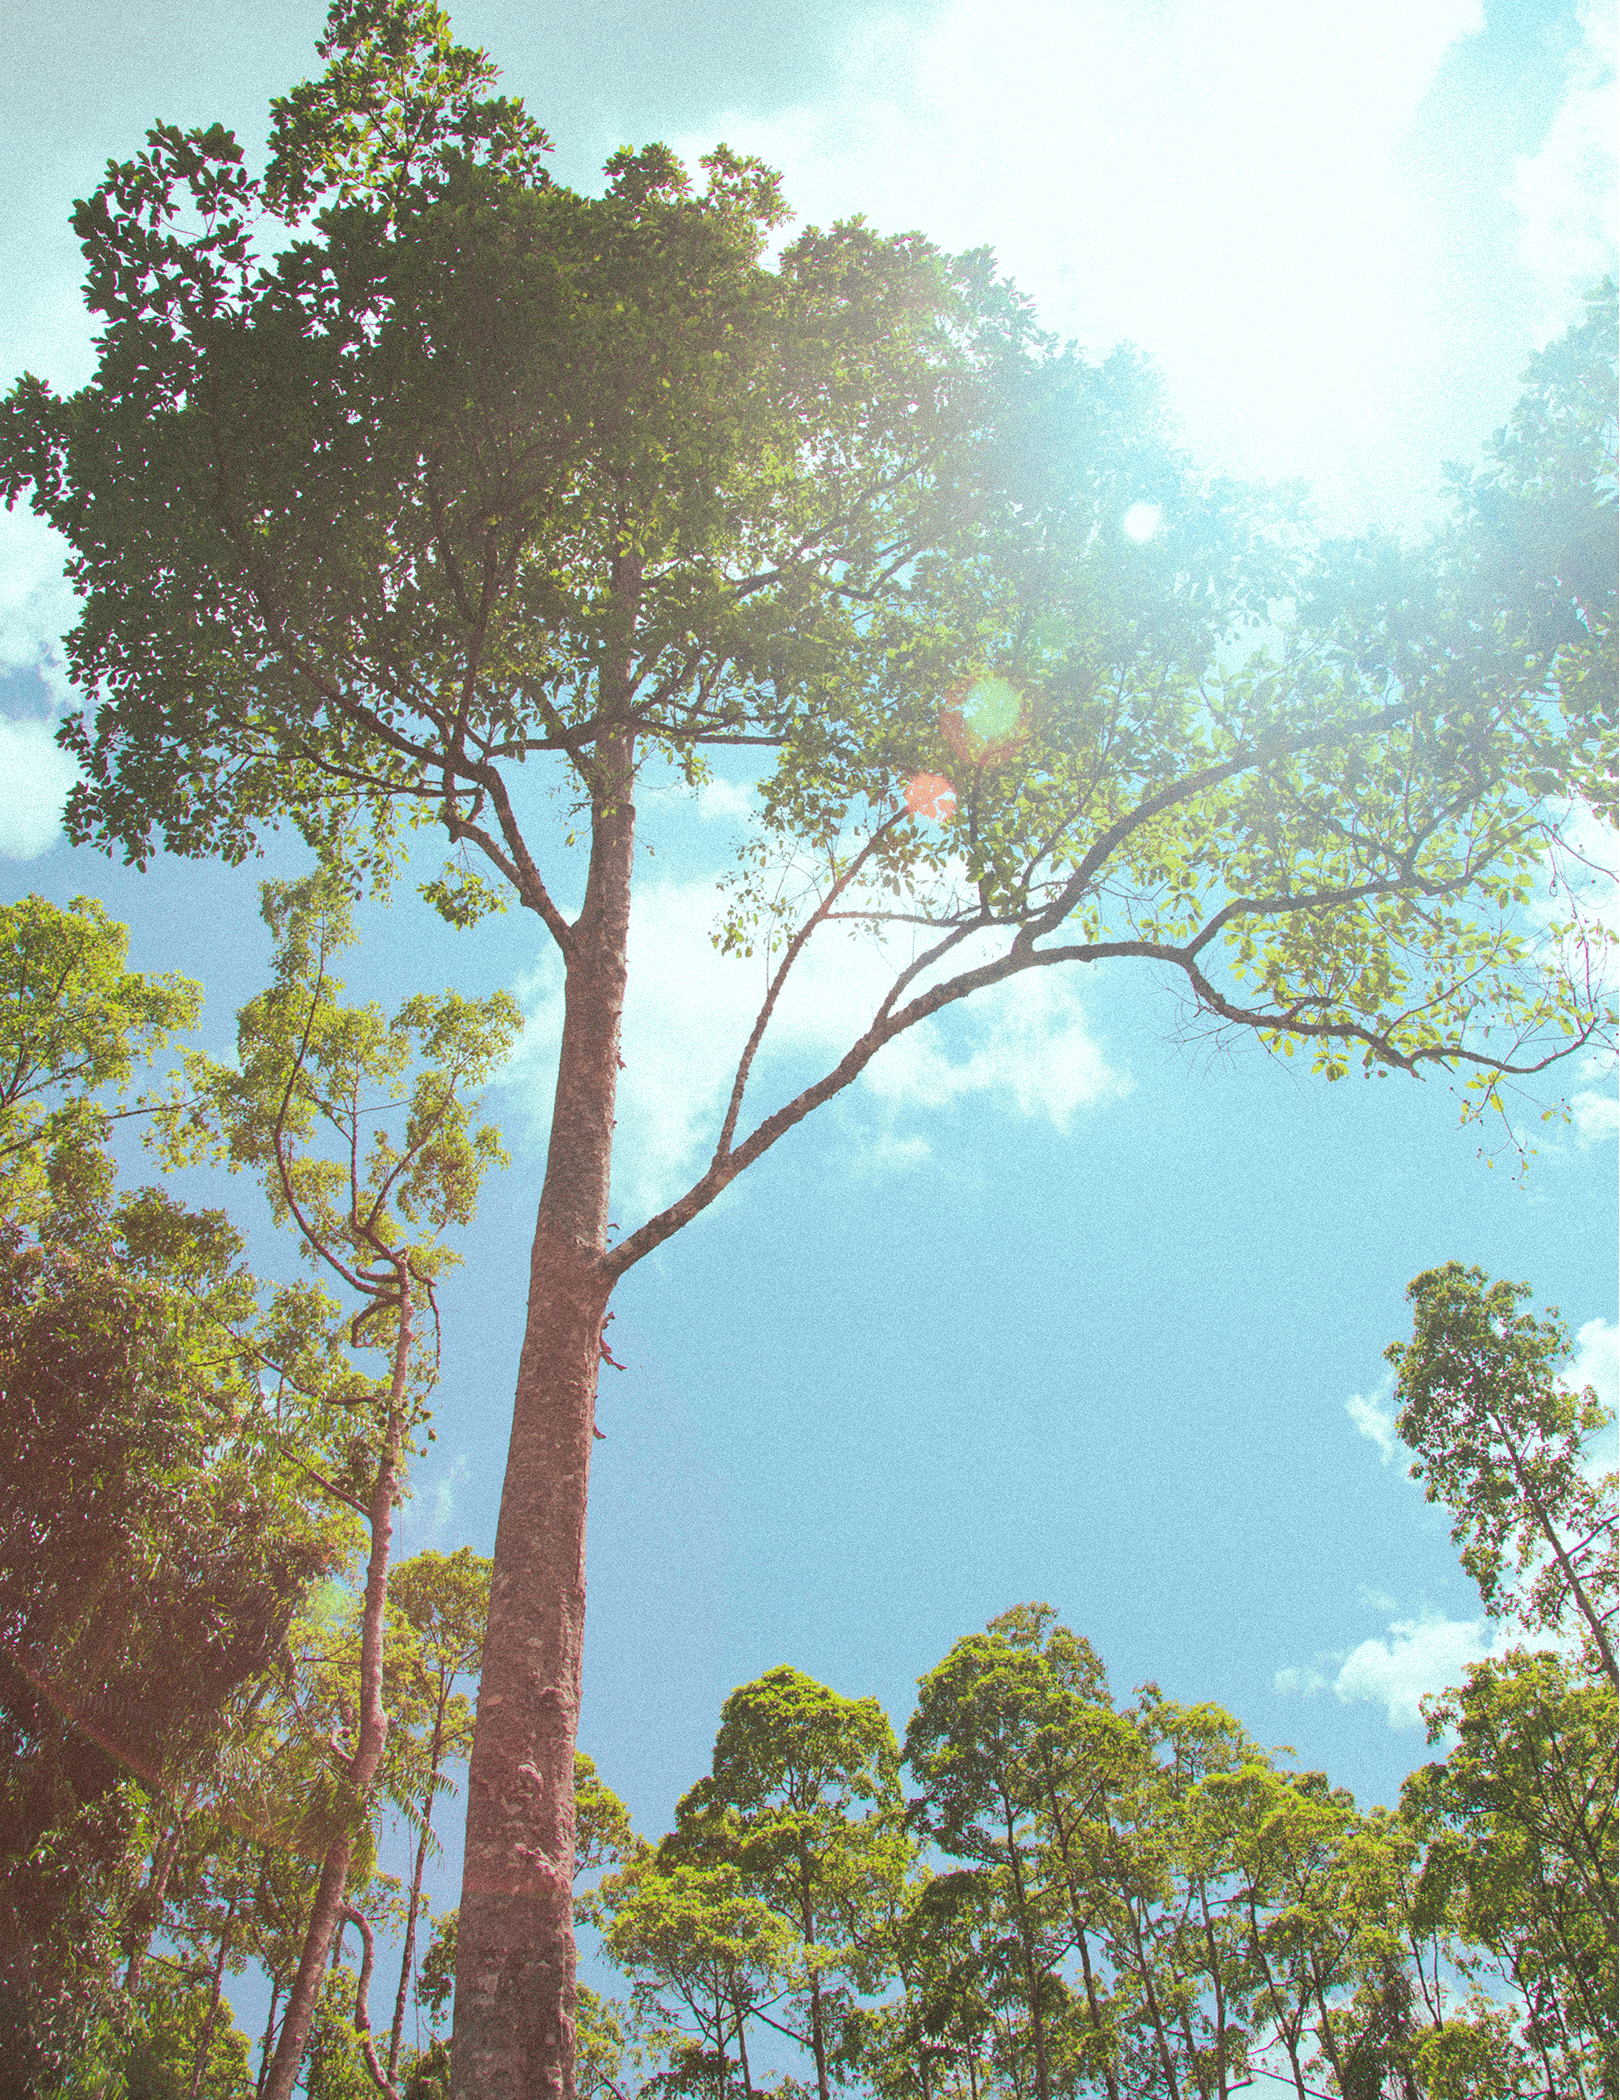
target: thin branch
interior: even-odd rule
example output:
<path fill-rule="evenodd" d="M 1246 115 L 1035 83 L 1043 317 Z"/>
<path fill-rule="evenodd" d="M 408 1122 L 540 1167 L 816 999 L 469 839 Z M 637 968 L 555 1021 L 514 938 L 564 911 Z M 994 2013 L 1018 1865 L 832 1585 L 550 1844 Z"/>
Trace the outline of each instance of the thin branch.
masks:
<path fill-rule="evenodd" d="M 816 929 L 827 918 L 834 903 L 860 871 L 885 835 L 900 821 L 899 812 L 874 833 L 841 876 L 836 879 L 825 900 L 795 933 L 773 978 L 740 1059 L 713 1159 L 717 1164 L 728 1156 L 752 1064 L 765 1034 L 787 976 Z"/>

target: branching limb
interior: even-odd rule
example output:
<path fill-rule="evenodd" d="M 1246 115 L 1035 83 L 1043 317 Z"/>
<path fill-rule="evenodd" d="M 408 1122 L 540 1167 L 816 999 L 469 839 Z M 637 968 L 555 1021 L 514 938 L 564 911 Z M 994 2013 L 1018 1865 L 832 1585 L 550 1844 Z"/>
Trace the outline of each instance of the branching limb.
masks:
<path fill-rule="evenodd" d="M 345 1902 L 340 1911 L 340 1916 L 357 1927 L 362 1941 L 363 1952 L 357 1987 L 353 2024 L 359 2046 L 369 2074 L 377 2088 L 391 2100 L 400 2100 L 398 2089 L 381 2066 L 376 2053 L 369 2016 L 368 1997 L 374 1962 L 374 1937 L 370 1922 L 355 1905 Z"/>

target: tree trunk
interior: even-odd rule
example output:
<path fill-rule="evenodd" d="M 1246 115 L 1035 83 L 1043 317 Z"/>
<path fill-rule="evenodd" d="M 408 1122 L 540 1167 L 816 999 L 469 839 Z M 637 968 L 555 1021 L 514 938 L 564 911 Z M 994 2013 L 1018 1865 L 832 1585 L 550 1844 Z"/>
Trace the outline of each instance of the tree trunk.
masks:
<path fill-rule="evenodd" d="M 277 2028 L 277 2015 L 282 1987 L 281 1977 L 274 1974 L 265 2033 L 262 2042 L 260 2067 L 255 2083 L 255 2100 L 261 2100 L 269 2071 Z"/>
<path fill-rule="evenodd" d="M 1043 2003 L 1044 1969 L 1037 1956 L 1029 1903 L 1027 1898 L 1012 1804 L 1003 1796 L 1003 1807 L 1007 1841 L 1007 1853 L 1013 1887 L 1016 1931 L 1025 1966 L 1034 2053 L 1038 2100 L 1051 2100 L 1051 2086 Z"/>
<path fill-rule="evenodd" d="M 471 1759 L 452 2048 L 452 2094 L 464 2100 L 572 2100 L 575 2035 L 573 1764 L 581 1680 L 586 1510 L 602 1329 L 611 1285 L 603 1270 L 633 857 L 632 735 L 604 736 L 595 765 L 591 864 L 585 899 L 567 950 L 566 1006 L 547 1168 L 531 1258 L 528 1312 L 493 1562 L 490 1610 Z"/>
<path fill-rule="evenodd" d="M 809 1981 L 812 2048 L 817 2077 L 818 2100 L 830 2100 L 824 2013 L 819 1972 L 812 1964 Z M 816 1945 L 815 1919 L 808 1860 L 801 1846 L 800 1865 L 801 1931 L 807 1947 L 814 1949 Z"/>
<path fill-rule="evenodd" d="M 137 1900 L 138 1910 L 122 1987 L 126 1994 L 133 1994 L 139 1985 L 152 1938 L 162 1917 L 166 1890 L 188 1819 L 194 1807 L 198 1788 L 194 1782 L 183 1808 L 177 1807 L 173 1826 L 160 1843 L 154 1855 L 148 1881 Z"/>
<path fill-rule="evenodd" d="M 390 2083 L 396 2078 L 414 1959 L 414 1949 L 426 1855 L 431 1833 L 431 1815 L 440 1760 L 446 1695 L 441 1694 L 430 1751 L 429 1778 L 423 1794 L 422 1829 L 415 1855 L 408 1905 L 399 1983 L 390 2034 L 387 2073 Z"/>
<path fill-rule="evenodd" d="M 223 1978 L 234 1932 L 239 1891 L 233 1892 L 221 1931 L 211 1977 L 210 2002 L 196 2049 L 188 2100 L 200 2100 L 219 2016 Z"/>
<path fill-rule="evenodd" d="M 355 1821 L 365 1814 L 369 1792 L 383 1755 L 388 1721 L 382 1700 L 384 1629 L 388 1564 L 400 1457 L 407 1424 L 407 1388 L 413 1329 L 413 1311 L 409 1279 L 403 1272 L 387 1426 L 368 1513 L 371 1542 L 361 1626 L 360 1713 L 355 1749 L 346 1769 L 352 1804 L 350 1827 L 328 1850 L 264 2095 L 264 2100 L 291 2100 L 320 1991 L 326 1955 L 344 1910 L 346 1877 L 356 1844 Z"/>

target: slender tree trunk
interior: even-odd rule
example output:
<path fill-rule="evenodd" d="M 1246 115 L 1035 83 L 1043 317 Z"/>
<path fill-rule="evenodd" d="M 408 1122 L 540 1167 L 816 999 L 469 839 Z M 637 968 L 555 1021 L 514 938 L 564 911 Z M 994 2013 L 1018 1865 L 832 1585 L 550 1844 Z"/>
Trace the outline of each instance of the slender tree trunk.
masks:
<path fill-rule="evenodd" d="M 567 951 L 566 1003 L 550 1149 L 531 1259 L 528 1313 L 494 1555 L 489 1619 L 471 1759 L 452 2048 L 452 2092 L 458 2100 L 572 2100 L 575 2038 L 573 1762 L 580 1690 L 585 1597 L 585 1521 L 601 1336 L 611 1286 L 603 1267 L 633 854 L 632 735 L 603 738 L 596 758 L 591 865 L 584 904 Z"/>
<path fill-rule="evenodd" d="M 754 2100 L 754 2089 L 751 2082 L 751 2074 L 746 2046 L 745 2029 L 746 2013 L 742 2007 L 739 1998 L 733 1998 L 733 2009 L 741 2075 L 745 2100 Z"/>
<path fill-rule="evenodd" d="M 1044 1970 L 1036 1954 L 1034 1931 L 1015 1832 L 1014 1814 L 1011 1803 L 1003 1799 L 1008 1857 L 1014 1891 L 1018 1938 L 1025 1965 L 1032 2036 L 1035 2054 L 1037 2100 L 1050 2100 L 1050 2081 L 1043 1999 Z"/>
<path fill-rule="evenodd" d="M 147 1885 L 140 1893 L 140 1923 L 132 1941 L 122 1989 L 130 1994 L 138 1987 L 151 1941 L 161 1919 L 167 1884 L 175 1862 L 187 1822 L 195 1804 L 197 1788 L 194 1783 L 183 1808 L 177 1808 L 174 1824 L 155 1852 Z"/>
<path fill-rule="evenodd" d="M 1048 1775 L 1046 1782 L 1047 1807 L 1058 1841 L 1072 1929 L 1080 1958 L 1090 2028 L 1097 2039 L 1101 2071 L 1108 2100 L 1120 2100 L 1112 2040 L 1102 2019 L 1096 1982 L 1090 1957 L 1088 1916 L 1080 1900 L 1079 1878 L 1071 1850 L 1072 1831 L 1061 1810 L 1057 1788 Z"/>
<path fill-rule="evenodd" d="M 391 2028 L 387 2068 L 388 2079 L 392 2083 L 396 2077 L 414 1958 L 414 1948 L 426 1854 L 431 1835 L 431 1812 L 441 1753 L 445 1701 L 441 1696 L 431 1747 L 429 1779 L 423 1794 L 423 1825 L 415 1855 L 408 1906 L 399 1983 Z"/>
<path fill-rule="evenodd" d="M 812 1964 L 809 1981 L 812 2050 L 816 2068 L 819 2100 L 830 2100 L 824 2014 L 819 1971 Z M 816 1945 L 815 1919 L 808 1861 L 801 1849 L 800 1866 L 801 1929 L 807 1947 L 814 1949 Z"/>
<path fill-rule="evenodd" d="M 222 1927 L 211 1977 L 210 2001 L 195 2055 L 188 2100 L 200 2100 L 211 2054 L 214 2035 L 218 2022 L 224 1972 L 234 1932 L 238 1895 L 233 1892 Z"/>
<path fill-rule="evenodd" d="M 266 2027 L 261 2048 L 261 2062 L 255 2084 L 255 2100 L 262 2100 L 275 2042 L 277 2027 L 277 2012 L 281 1997 L 282 1985 L 281 1977 L 276 1975 L 272 1977 L 272 1988 Z"/>
<path fill-rule="evenodd" d="M 1156 1989 L 1153 1984 L 1151 1961 L 1145 1945 L 1133 1901 L 1128 1895 L 1125 1899 L 1125 1908 L 1138 1970 L 1149 2011 L 1170 2100 L 1180 2100 L 1180 2088 L 1175 2074 L 1173 2053 L 1170 2048 Z"/>
<path fill-rule="evenodd" d="M 355 1748 L 345 1773 L 351 1800 L 350 1828 L 328 1849 L 263 2100 L 291 2100 L 319 1995 L 326 1956 L 344 1911 L 346 1878 L 356 1843 L 355 1821 L 365 1814 L 368 1794 L 382 1758 L 388 1722 L 382 1699 L 383 1649 L 387 1576 L 399 1464 L 407 1419 L 407 1383 L 413 1331 L 413 1310 L 409 1281 L 401 1266 L 401 1292 L 387 1427 L 369 1507 L 371 1543 L 361 1624 L 360 1715 Z"/>

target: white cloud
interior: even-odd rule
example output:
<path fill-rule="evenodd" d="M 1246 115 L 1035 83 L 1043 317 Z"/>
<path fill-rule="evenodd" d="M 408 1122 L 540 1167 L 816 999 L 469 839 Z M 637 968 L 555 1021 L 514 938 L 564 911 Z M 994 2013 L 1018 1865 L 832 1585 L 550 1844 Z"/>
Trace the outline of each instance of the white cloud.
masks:
<path fill-rule="evenodd" d="M 713 880 L 653 884 L 639 894 L 632 922 L 614 1199 L 622 1223 L 669 1200 L 697 1173 L 717 1134 L 736 1063 L 766 992 L 766 963 L 722 957 L 709 939 L 722 903 Z M 1066 1133 L 1078 1113 L 1119 1095 L 1127 1087 L 1091 1037 L 1074 982 L 1054 969 L 1030 973 L 965 1002 L 946 1019 L 925 1022 L 878 1053 L 860 1083 L 891 1124 L 902 1115 L 980 1097 Z M 789 1091 L 835 1061 L 861 1033 L 891 981 L 896 964 L 872 939 L 830 931 L 812 942 L 790 978 L 758 1057 L 740 1128 L 745 1132 Z M 561 1021 L 561 965 L 548 958 L 523 995 L 531 1013 L 509 1080 L 529 1093 L 539 1115 L 548 1114 Z M 859 1172 L 914 1169 L 928 1157 L 928 1141 L 889 1131 L 863 1147 Z"/>
<path fill-rule="evenodd" d="M 1568 59 L 1567 90 L 1536 153 L 1516 159 L 1510 194 L 1521 220 L 1520 253 L 1546 289 L 1545 331 L 1549 333 L 1564 325 L 1572 294 L 1616 267 L 1616 140 L 1620 117 L 1615 68 L 1616 18 L 1615 0 L 1582 0 L 1578 11 L 1583 35 Z"/>
<path fill-rule="evenodd" d="M 697 792 L 696 807 L 699 817 L 706 822 L 741 822 L 750 816 L 756 807 L 752 789 L 720 778 L 710 778 Z"/>
<path fill-rule="evenodd" d="M 27 861 L 47 851 L 59 834 L 63 801 L 77 773 L 73 762 L 54 742 L 54 724 L 40 720 L 0 720 L 0 858 Z"/>
<path fill-rule="evenodd" d="M 915 1171 L 928 1163 L 933 1156 L 933 1148 L 927 1139 L 915 1134 L 901 1138 L 890 1131 L 880 1131 L 864 1140 L 851 1169 L 859 1178 L 877 1180 L 890 1174 Z"/>
<path fill-rule="evenodd" d="M 1620 1133 L 1620 1097 L 1611 1089 L 1581 1089 L 1570 1097 L 1569 1104 L 1572 1122 L 1579 1144 L 1584 1147 L 1600 1143 L 1612 1143 Z"/>
<path fill-rule="evenodd" d="M 1339 523 L 1365 524 L 1369 509 L 1423 498 L 1460 433 L 1437 433 L 1454 318 L 1427 263 L 1436 239 L 1435 199 L 1405 164 L 1406 137 L 1449 49 L 1485 26 L 1477 0 L 1155 0 L 951 0 L 926 23 L 879 17 L 850 42 L 836 92 L 768 117 L 733 111 L 680 147 L 695 159 L 714 133 L 786 170 L 789 196 L 804 219 L 820 223 L 862 211 L 884 228 L 918 227 L 951 249 L 990 244 L 1051 327 L 1100 350 L 1125 335 L 1163 359 L 1176 409 L 1197 455 L 1226 471 L 1265 476 L 1310 474 Z"/>
<path fill-rule="evenodd" d="M 1396 1433 L 1393 1413 L 1377 1399 L 1357 1394 L 1345 1402 L 1346 1410 L 1359 1434 L 1377 1445 L 1383 1463 L 1387 1465 L 1395 1459 L 1403 1447 Z M 1387 1379 L 1380 1390 L 1381 1399 L 1388 1400 L 1393 1389 Z"/>
<path fill-rule="evenodd" d="M 1459 1683 L 1470 1665 L 1488 1655 L 1502 1652 L 1506 1635 L 1486 1618 L 1458 1622 L 1426 1610 L 1414 1619 L 1391 1621 L 1386 1636 L 1365 1640 L 1347 1654 L 1319 1655 L 1313 1664 L 1279 1668 L 1272 1681 L 1277 1692 L 1308 1695 L 1331 1689 L 1341 1703 L 1367 1702 L 1385 1705 L 1391 1728 L 1423 1726 L 1421 1701 Z"/>
<path fill-rule="evenodd" d="M 960 1021 L 978 1038 L 965 1057 L 954 1059 L 943 1029 L 931 1022 L 913 1030 L 885 1049 L 868 1069 L 865 1082 L 870 1090 L 893 1107 L 933 1108 L 973 1094 L 989 1095 L 1027 1119 L 1044 1119 L 1066 1134 L 1078 1112 L 1123 1094 L 1128 1084 L 1109 1067 L 1101 1050 L 1089 1034 L 1075 986 L 1055 968 L 1025 974 L 965 1004 Z"/>
<path fill-rule="evenodd" d="M 1559 1381 L 1568 1388 L 1578 1391 L 1590 1385 L 1596 1390 L 1600 1402 L 1612 1411 L 1620 1413 L 1620 1325 L 1611 1324 L 1602 1317 L 1583 1323 L 1577 1334 L 1575 1355 Z"/>
<path fill-rule="evenodd" d="M 1417 1619 L 1391 1622 L 1387 1638 L 1372 1638 L 1359 1644 L 1345 1659 L 1331 1686 L 1341 1703 L 1361 1701 L 1385 1704 L 1391 1728 L 1422 1726 L 1421 1700 L 1459 1683 L 1469 1665 L 1501 1649 L 1504 1634 L 1484 1618 L 1455 1622 L 1437 1613 L 1425 1613 Z"/>
<path fill-rule="evenodd" d="M 67 543 L 32 511 L 20 506 L 10 512 L 0 506 L 0 673 L 36 667 L 61 708 L 69 703 L 71 694 L 61 657 L 60 639 L 76 620 L 77 603 L 63 573 Z"/>

